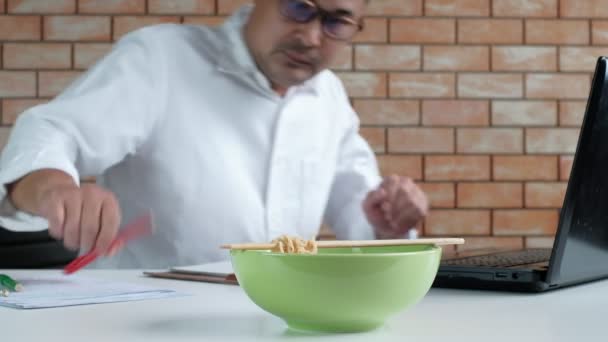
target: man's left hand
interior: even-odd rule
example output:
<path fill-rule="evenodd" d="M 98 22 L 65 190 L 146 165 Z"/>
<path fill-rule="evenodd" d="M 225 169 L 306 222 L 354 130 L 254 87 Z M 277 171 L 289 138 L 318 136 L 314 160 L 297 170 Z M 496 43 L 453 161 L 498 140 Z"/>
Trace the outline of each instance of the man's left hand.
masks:
<path fill-rule="evenodd" d="M 417 223 L 428 214 L 429 203 L 426 195 L 410 178 L 393 175 L 386 177 L 377 189 L 369 192 L 363 203 L 363 209 L 369 221 L 375 229 L 376 237 L 380 239 L 399 238 L 403 238 L 411 228 L 414 228 Z"/>

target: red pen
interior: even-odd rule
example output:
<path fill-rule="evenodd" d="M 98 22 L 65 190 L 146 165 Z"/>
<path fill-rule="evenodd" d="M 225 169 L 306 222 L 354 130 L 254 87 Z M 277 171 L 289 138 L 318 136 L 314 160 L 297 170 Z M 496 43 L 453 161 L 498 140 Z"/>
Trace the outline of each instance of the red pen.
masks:
<path fill-rule="evenodd" d="M 152 215 L 149 213 L 135 219 L 125 226 L 120 231 L 110 245 L 109 250 L 111 250 L 120 244 L 123 244 L 130 240 L 152 233 Z M 88 253 L 78 257 L 75 259 L 64 268 L 64 274 L 71 274 L 79 270 L 92 262 L 100 256 L 100 254 L 94 251 Z"/>

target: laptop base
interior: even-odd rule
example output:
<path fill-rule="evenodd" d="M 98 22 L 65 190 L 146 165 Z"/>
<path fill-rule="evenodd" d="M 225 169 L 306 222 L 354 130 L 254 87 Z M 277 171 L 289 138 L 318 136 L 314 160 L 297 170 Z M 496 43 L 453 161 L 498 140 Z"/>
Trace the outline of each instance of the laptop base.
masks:
<path fill-rule="evenodd" d="M 497 268 L 477 267 L 441 266 L 433 283 L 433 287 L 503 291 L 526 292 L 543 292 L 554 288 L 544 281 L 547 272 L 534 269 L 518 268 Z"/>

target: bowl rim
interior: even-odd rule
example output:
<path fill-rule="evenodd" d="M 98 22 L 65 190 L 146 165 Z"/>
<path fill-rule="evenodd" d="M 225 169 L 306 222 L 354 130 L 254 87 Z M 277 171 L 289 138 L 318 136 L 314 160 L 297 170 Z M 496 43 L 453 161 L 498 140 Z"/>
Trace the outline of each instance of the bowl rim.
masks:
<path fill-rule="evenodd" d="M 442 248 L 432 244 L 425 244 L 419 246 L 428 246 L 432 248 L 418 251 L 406 252 L 369 253 L 339 253 L 303 254 L 273 252 L 269 250 L 231 250 L 229 254 L 233 255 L 236 253 L 256 253 L 269 256 L 284 257 L 306 257 L 310 258 L 341 257 L 347 256 L 351 258 L 371 257 L 375 258 L 382 257 L 390 257 L 408 255 L 430 254 L 436 253 L 438 249 L 441 253 Z M 329 249 L 347 248 L 349 247 L 330 247 Z M 355 248 L 366 248 L 364 247 L 352 247 Z"/>

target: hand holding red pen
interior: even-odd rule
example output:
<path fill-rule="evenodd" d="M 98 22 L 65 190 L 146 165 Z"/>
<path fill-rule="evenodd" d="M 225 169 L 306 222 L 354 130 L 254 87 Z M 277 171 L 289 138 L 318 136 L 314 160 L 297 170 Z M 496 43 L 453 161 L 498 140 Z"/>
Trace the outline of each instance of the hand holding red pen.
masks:
<path fill-rule="evenodd" d="M 52 237 L 62 241 L 67 249 L 86 251 L 95 250 L 102 254 L 110 252 L 111 243 L 115 239 L 121 219 L 121 212 L 116 198 L 114 194 L 95 184 L 82 184 L 80 187 L 74 184 L 66 184 L 53 187 L 41 193 L 39 201 L 39 211 L 42 217 L 46 218 L 49 223 L 49 232 Z"/>

